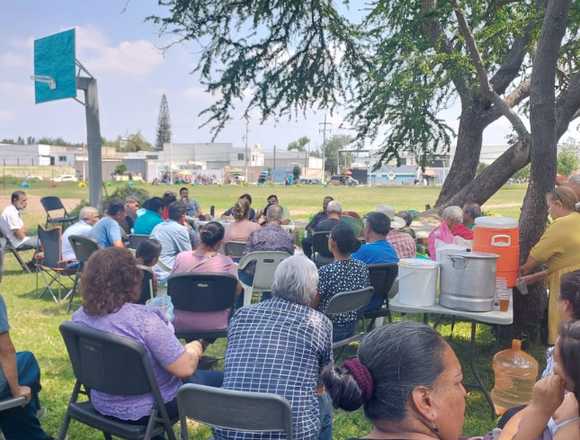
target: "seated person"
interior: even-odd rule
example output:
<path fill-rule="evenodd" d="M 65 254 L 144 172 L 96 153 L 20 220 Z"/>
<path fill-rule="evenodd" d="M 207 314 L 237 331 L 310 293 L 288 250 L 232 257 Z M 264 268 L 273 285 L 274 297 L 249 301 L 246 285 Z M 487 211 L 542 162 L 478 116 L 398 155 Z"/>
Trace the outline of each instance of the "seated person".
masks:
<path fill-rule="evenodd" d="M 161 244 L 161 253 L 158 263 L 154 269 L 157 276 L 160 281 L 165 281 L 170 274 L 174 267 L 176 258 L 179 253 L 192 250 L 192 243 L 189 230 L 184 224 L 186 215 L 186 207 L 180 202 L 174 202 L 169 206 L 168 219 L 156 226 L 149 237 L 156 240 Z"/>
<path fill-rule="evenodd" d="M 72 262 L 76 261 L 76 256 L 71 244 L 70 245 L 69 237 L 73 235 L 85 237 L 89 238 L 93 227 L 99 221 L 97 208 L 88 206 L 81 209 L 79 215 L 79 221 L 68 227 L 64 232 L 62 236 L 62 257 L 63 261 Z"/>
<path fill-rule="evenodd" d="M 224 273 L 237 276 L 237 266 L 230 257 L 220 254 L 219 250 L 222 244 L 225 233 L 224 228 L 219 222 L 209 222 L 200 228 L 200 244 L 198 248 L 193 251 L 186 251 L 182 252 L 177 255 L 173 269 L 172 274 L 187 273 Z M 184 330 L 196 330 L 204 328 L 212 327 L 212 323 L 216 322 L 227 321 L 230 311 L 228 310 L 211 313 L 203 313 L 204 319 L 204 323 L 196 322 L 200 314 L 198 313 L 175 310 L 175 319 L 174 324 L 177 329 Z M 236 290 L 236 294 L 240 294 L 242 290 L 242 286 L 238 283 Z"/>
<path fill-rule="evenodd" d="M 160 242 L 154 239 L 146 239 L 139 243 L 136 249 L 136 259 L 138 267 L 143 270 L 143 277 L 141 293 L 138 303 L 143 304 L 156 295 L 158 284 L 156 275 L 153 269 L 154 266 L 158 263 L 162 248 Z"/>
<path fill-rule="evenodd" d="M 244 307 L 237 311 L 229 325 L 227 350 L 225 354 L 223 388 L 241 391 L 274 393 L 287 399 L 292 409 L 293 433 L 296 439 L 314 440 L 319 439 L 330 440 L 332 436 L 332 410 L 327 394 L 321 391 L 319 385 L 320 370 L 325 366 L 332 364 L 332 350 L 331 346 L 332 328 L 329 319 L 315 310 L 318 277 L 316 266 L 304 256 L 293 256 L 281 262 L 275 271 L 271 299 L 254 305 Z M 213 436 L 217 440 L 230 439 L 285 438 L 274 433 L 255 433 L 216 429 Z"/>
<path fill-rule="evenodd" d="M 136 197 L 130 196 L 125 199 L 125 207 L 126 215 L 124 220 L 120 223 L 121 227 L 126 235 L 131 234 L 136 219 L 138 215 L 138 211 L 140 210 L 140 202 Z"/>
<path fill-rule="evenodd" d="M 398 263 L 399 258 L 393 245 L 387 239 L 388 234 L 391 229 L 391 221 L 384 213 L 378 212 L 371 212 L 365 218 L 365 227 L 363 233 L 366 243 L 360 247 L 357 251 L 352 254 L 352 258 L 363 262 L 368 265 L 371 264 Z"/>
<path fill-rule="evenodd" d="M 23 221 L 21 212 L 27 207 L 27 196 L 25 192 L 18 190 L 11 193 L 11 204 L 5 208 L 0 216 L 0 231 L 8 241 L 12 248 L 19 250 L 24 250 L 37 249 L 39 245 L 38 237 L 26 236 L 27 231 Z"/>
<path fill-rule="evenodd" d="M 405 225 L 403 228 L 399 229 L 399 231 L 404 232 L 408 234 L 415 240 L 417 239 L 416 232 L 412 228 L 411 226 L 413 222 L 413 216 L 411 212 L 407 211 L 400 211 L 397 215 L 405 221 Z"/>
<path fill-rule="evenodd" d="M 173 203 L 177 201 L 177 197 L 176 197 L 175 193 L 174 193 L 170 191 L 166 191 L 163 195 L 162 200 L 162 206 L 163 204 L 162 213 L 162 218 L 166 221 L 169 217 L 169 206 Z"/>
<path fill-rule="evenodd" d="M 123 248 L 124 246 L 122 239 L 122 231 L 119 223 L 125 218 L 125 208 L 123 203 L 119 201 L 111 201 L 106 211 L 106 215 L 97 222 L 90 233 L 90 238 L 94 239 L 101 248 L 116 247 Z"/>
<path fill-rule="evenodd" d="M 386 239 L 395 250 L 399 258 L 416 258 L 416 244 L 414 239 L 407 233 L 401 232 L 400 229 L 404 228 L 406 223 L 402 218 L 395 215 L 395 209 L 388 205 L 378 205 L 377 211 L 386 215 L 389 219 L 390 223 L 389 232 L 387 235 Z"/>
<path fill-rule="evenodd" d="M 463 385 L 463 376 L 461 366 L 453 350 L 443 338 L 429 326 L 413 322 L 399 322 L 375 329 L 364 337 L 358 349 L 358 357 L 345 361 L 342 367 L 327 366 L 322 373 L 322 380 L 336 407 L 352 412 L 364 405 L 364 413 L 373 425 L 372 432 L 361 438 L 378 439 L 426 439 L 457 440 L 461 437 L 464 420 L 466 391 Z"/>
<path fill-rule="evenodd" d="M 37 414 L 41 408 L 38 395 L 41 389 L 40 378 L 40 367 L 32 352 L 16 352 L 9 333 L 9 325 L 6 307 L 4 300 L 0 295 L 0 400 L 16 397 L 25 397 L 25 405 L 0 412 L 0 430 L 7 440 L 48 440 L 52 438 L 44 432 L 38 419 Z"/>
<path fill-rule="evenodd" d="M 251 233 L 260 229 L 261 227 L 256 223 L 249 220 L 249 203 L 244 199 L 240 199 L 231 210 L 232 215 L 234 218 L 234 222 L 227 225 L 225 232 L 224 242 L 234 241 L 243 242 L 247 241 Z"/>
<path fill-rule="evenodd" d="M 256 214 L 255 210 L 251 207 L 252 202 L 252 198 L 251 195 L 246 193 L 241 196 L 238 200 L 239 201 L 240 201 L 244 200 L 248 202 L 249 208 L 248 219 L 253 222 L 256 222 Z M 222 217 L 233 217 L 233 211 L 234 207 L 231 207 L 222 214 Z"/>
<path fill-rule="evenodd" d="M 163 202 L 161 198 L 157 197 L 153 197 L 153 198 L 146 200 L 143 206 L 145 210 L 145 212 L 136 218 L 133 228 L 133 233 L 139 235 L 150 235 L 154 228 L 154 227 L 163 222 L 163 219 L 161 215 L 163 208 Z"/>
<path fill-rule="evenodd" d="M 430 233 L 428 240 L 429 255 L 432 260 L 436 260 L 436 241 L 438 240 L 444 243 L 453 243 L 453 236 L 458 236 L 466 240 L 473 240 L 473 232 L 463 225 L 463 210 L 457 206 L 447 206 L 442 213 L 442 223 Z"/>
<path fill-rule="evenodd" d="M 282 224 L 286 225 L 290 223 L 289 215 L 288 211 L 284 207 L 279 204 L 279 200 L 277 195 L 272 194 L 267 197 L 267 204 L 263 210 L 259 213 L 257 222 L 260 224 L 264 224 L 266 222 L 267 212 L 270 207 L 274 205 L 280 206 L 283 211 L 283 217 Z"/>
<path fill-rule="evenodd" d="M 313 232 L 313 231 L 319 223 L 327 218 L 327 207 L 330 202 L 334 200 L 332 196 L 325 196 L 323 200 L 322 210 L 314 215 L 314 216 L 309 222 L 305 228 L 306 233 L 309 234 Z"/>
<path fill-rule="evenodd" d="M 369 272 L 366 264 L 358 260 L 351 258 L 351 254 L 358 248 L 359 244 L 351 228 L 347 225 L 340 223 L 332 229 L 329 239 L 329 247 L 336 261 L 319 268 L 319 289 L 320 301 L 319 310 L 324 313 L 327 305 L 331 298 L 338 293 L 370 287 Z M 358 316 L 356 312 L 350 312 L 332 316 L 333 328 L 333 338 L 335 342 L 351 337 L 354 333 Z"/>
<path fill-rule="evenodd" d="M 481 208 L 479 204 L 475 203 L 466 203 L 463 207 L 463 223 L 468 229 L 472 230 L 475 226 L 475 219 L 482 216 Z"/>
<path fill-rule="evenodd" d="M 170 419 L 174 420 L 178 417 L 176 395 L 181 385 L 185 382 L 197 383 L 220 387 L 223 375 L 219 372 L 197 370 L 198 363 L 203 354 L 204 346 L 201 341 L 193 341 L 183 347 L 174 334 L 173 326 L 167 322 L 160 310 L 135 303 L 140 295 L 142 275 L 131 252 L 126 249 L 109 248 L 95 252 L 88 261 L 81 280 L 81 290 L 83 306 L 73 314 L 72 320 L 94 329 L 130 338 L 142 344 L 152 362 L 154 375 L 157 382 Z M 148 394 L 127 396 L 113 395 L 91 390 L 91 401 L 95 409 L 101 414 L 134 424 L 144 425 L 148 423 L 152 407 L 152 396 Z"/>
<path fill-rule="evenodd" d="M 327 232 L 331 231 L 333 227 L 340 223 L 342 215 L 342 206 L 336 201 L 331 201 L 327 204 L 326 211 L 326 219 L 321 221 L 312 229 L 312 233 L 319 232 Z M 313 251 L 312 247 L 313 245 L 311 237 L 308 237 L 311 239 L 302 241 L 304 254 L 308 257 L 311 258 Z"/>

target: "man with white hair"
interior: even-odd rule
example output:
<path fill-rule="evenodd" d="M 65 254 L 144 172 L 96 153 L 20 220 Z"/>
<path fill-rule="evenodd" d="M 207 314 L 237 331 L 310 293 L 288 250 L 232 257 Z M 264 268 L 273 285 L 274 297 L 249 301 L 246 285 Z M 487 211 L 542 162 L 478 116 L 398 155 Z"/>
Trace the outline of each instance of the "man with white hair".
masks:
<path fill-rule="evenodd" d="M 99 219 L 98 216 L 98 209 L 88 206 L 81 209 L 79 215 L 79 221 L 68 227 L 64 232 L 62 238 L 62 257 L 63 261 L 76 261 L 76 256 L 68 238 L 73 235 L 89 237 L 92 229 Z"/>
<path fill-rule="evenodd" d="M 231 320 L 228 331 L 228 344 L 225 356 L 223 388 L 241 391 L 274 393 L 288 400 L 292 409 L 293 431 L 295 438 L 307 440 L 332 439 L 332 405 L 328 396 L 319 385 L 319 376 L 322 368 L 332 362 L 332 324 L 328 318 L 314 309 L 317 302 L 318 272 L 313 262 L 303 256 L 291 256 L 280 263 L 275 272 L 271 299 L 239 309 Z M 216 440 L 232 439 L 241 440 L 286 438 L 284 434 L 275 432 L 257 433 L 216 429 L 214 435 Z"/>
<path fill-rule="evenodd" d="M 326 219 L 321 221 L 312 229 L 313 233 L 320 232 L 329 232 L 341 221 L 342 213 L 342 207 L 339 202 L 333 200 L 328 203 L 326 207 Z M 312 254 L 312 240 L 310 236 L 302 242 L 304 254 L 310 258 Z"/>

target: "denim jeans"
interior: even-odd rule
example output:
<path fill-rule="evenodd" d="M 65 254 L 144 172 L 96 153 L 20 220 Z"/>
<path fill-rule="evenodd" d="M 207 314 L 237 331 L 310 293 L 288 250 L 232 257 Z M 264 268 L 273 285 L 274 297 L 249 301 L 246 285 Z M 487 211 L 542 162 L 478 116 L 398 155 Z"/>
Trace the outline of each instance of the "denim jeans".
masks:
<path fill-rule="evenodd" d="M 350 322 L 352 323 L 343 324 L 339 327 L 333 324 L 333 342 L 338 342 L 344 339 L 346 339 L 354 335 L 356 328 L 357 321 Z"/>
<path fill-rule="evenodd" d="M 32 393 L 32 398 L 30 402 L 23 407 L 18 407 L 0 412 L 0 429 L 7 440 L 47 440 L 50 438 L 44 431 L 41 426 L 36 414 L 40 408 L 38 394 L 41 388 L 40 383 L 40 368 L 34 356 L 31 352 L 18 352 L 16 357 L 19 385 L 31 387 Z M 4 390 L 0 393 L 0 399 L 4 399 L 12 397 L 11 393 L 7 385 Z"/>
<path fill-rule="evenodd" d="M 325 392 L 325 393 L 319 396 L 319 406 L 321 427 L 319 436 L 319 440 L 332 440 L 333 414 L 333 404 L 329 394 Z"/>

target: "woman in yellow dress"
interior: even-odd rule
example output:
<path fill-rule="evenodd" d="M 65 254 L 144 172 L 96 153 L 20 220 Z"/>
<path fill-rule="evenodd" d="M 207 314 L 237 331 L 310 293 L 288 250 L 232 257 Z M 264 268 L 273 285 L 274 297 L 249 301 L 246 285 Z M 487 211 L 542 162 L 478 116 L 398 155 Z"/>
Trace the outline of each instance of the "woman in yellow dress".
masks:
<path fill-rule="evenodd" d="M 553 221 L 548 227 L 538 242 L 532 249 L 526 262 L 521 269 L 522 275 L 526 275 L 540 265 L 547 265 L 546 275 L 549 292 L 548 315 L 548 343 L 553 345 L 557 338 L 560 321 L 560 315 L 558 305 L 558 301 L 560 290 L 560 278 L 565 274 L 573 271 L 580 270 L 580 213 L 575 212 L 575 205 L 578 201 L 575 193 L 571 188 L 564 186 L 558 186 L 554 191 L 547 194 L 547 201 L 550 215 Z M 533 280 L 534 275 L 526 277 L 528 283 Z"/>

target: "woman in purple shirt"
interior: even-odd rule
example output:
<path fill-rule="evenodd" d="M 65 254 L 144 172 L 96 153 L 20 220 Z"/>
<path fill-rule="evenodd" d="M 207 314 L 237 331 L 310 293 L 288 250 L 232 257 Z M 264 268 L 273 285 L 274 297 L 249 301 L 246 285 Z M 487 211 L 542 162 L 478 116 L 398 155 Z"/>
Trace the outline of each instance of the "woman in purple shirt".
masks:
<path fill-rule="evenodd" d="M 129 250 L 117 248 L 108 248 L 95 252 L 88 261 L 81 280 L 81 287 L 83 306 L 73 314 L 73 321 L 84 324 L 95 329 L 133 339 L 142 344 L 151 360 L 155 377 L 170 418 L 174 421 L 178 416 L 176 400 L 177 391 L 183 382 L 200 383 L 213 386 L 220 386 L 223 379 L 223 373 L 197 370 L 198 363 L 203 354 L 204 346 L 202 341 L 193 341 L 183 347 L 175 336 L 173 327 L 158 310 L 134 303 L 140 296 L 142 273 L 137 267 L 135 258 Z M 91 390 L 91 400 L 96 410 L 102 414 L 136 424 L 147 424 L 153 404 L 152 394 L 133 396 L 112 395 Z"/>

